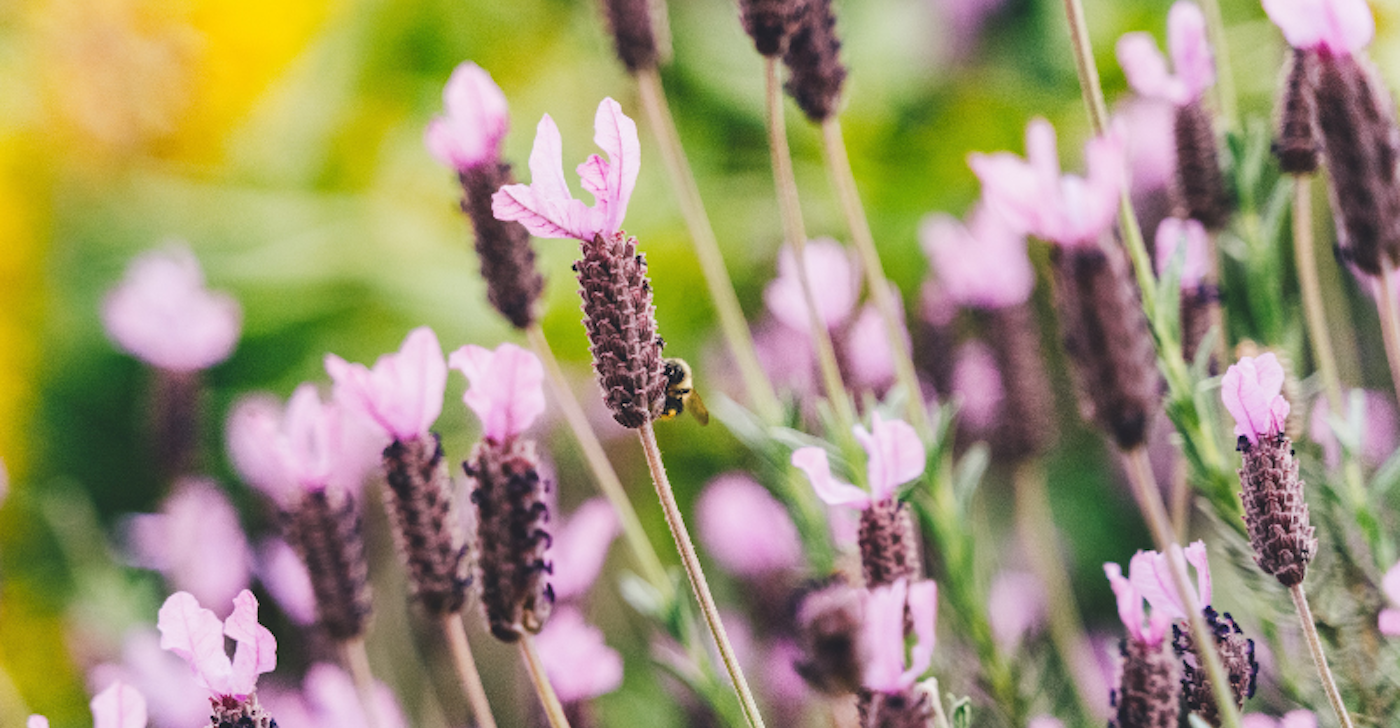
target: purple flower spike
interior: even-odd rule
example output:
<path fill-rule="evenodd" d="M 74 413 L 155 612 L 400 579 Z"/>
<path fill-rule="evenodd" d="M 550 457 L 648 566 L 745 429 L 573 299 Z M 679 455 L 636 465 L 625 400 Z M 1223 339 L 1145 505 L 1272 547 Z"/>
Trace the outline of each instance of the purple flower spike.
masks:
<path fill-rule="evenodd" d="M 755 579 L 798 568 L 802 563 L 802 547 L 797 530 L 784 507 L 761 485 L 746 474 L 732 473 L 719 476 L 706 487 L 697 504 L 699 535 L 709 553 L 730 573 L 746 578 Z"/>
<path fill-rule="evenodd" d="M 1168 47 L 1176 73 L 1169 74 L 1165 60 L 1149 33 L 1131 33 L 1123 35 L 1117 46 L 1117 56 L 1132 88 L 1142 96 L 1165 99 L 1180 107 L 1200 100 L 1203 93 L 1214 81 L 1213 57 L 1208 43 L 1205 19 L 1198 6 L 1187 0 L 1181 0 L 1172 6 L 1168 19 Z"/>
<path fill-rule="evenodd" d="M 585 621 L 581 613 L 573 607 L 561 607 L 556 610 L 549 622 L 536 638 L 546 673 L 561 702 L 574 703 L 609 693 L 620 687 L 623 677 L 623 662 L 620 654 L 605 643 L 602 632 Z"/>
<path fill-rule="evenodd" d="M 927 579 L 910 586 L 907 580 L 901 579 L 892 584 L 866 591 L 864 606 L 865 621 L 863 635 L 867 656 L 862 683 L 869 689 L 886 693 L 896 693 L 909 689 L 930 666 L 935 643 L 937 584 Z M 906 606 L 913 623 L 916 640 L 907 660 L 905 654 L 905 626 Z"/>
<path fill-rule="evenodd" d="M 831 238 L 818 238 L 807 242 L 804 255 L 807 280 L 812 289 L 818 316 L 827 329 L 835 329 L 848 321 L 854 312 L 860 285 L 859 275 L 843 246 Z M 795 258 L 789 247 L 784 247 L 779 253 L 777 261 L 777 275 L 764 289 L 764 299 L 766 306 L 781 323 L 794 330 L 804 332 L 809 330 L 808 312 L 804 301 Z"/>
<path fill-rule="evenodd" d="M 1198 220 L 1167 217 L 1162 220 L 1156 233 L 1155 246 L 1156 265 L 1159 274 L 1165 271 L 1183 245 L 1185 249 L 1184 264 L 1181 273 L 1180 284 L 1183 289 L 1194 289 L 1204 282 L 1209 270 L 1208 236 L 1204 227 Z"/>
<path fill-rule="evenodd" d="M 115 682 L 91 699 L 90 706 L 93 717 L 93 728 L 146 728 L 147 720 L 147 708 L 146 701 L 140 692 L 134 688 L 121 682 Z"/>
<path fill-rule="evenodd" d="M 613 507 L 603 498 L 594 498 L 579 506 L 569 518 L 558 527 L 546 559 L 553 562 L 552 585 L 556 600 L 565 601 L 582 596 L 596 580 L 605 562 L 609 548 L 621 530 Z"/>
<path fill-rule="evenodd" d="M 1375 30 L 1374 19 L 1366 0 L 1263 0 L 1264 10 L 1271 20 L 1279 27 L 1288 43 L 1294 48 L 1302 50 L 1324 49 L 1333 55 L 1346 56 L 1360 50 L 1371 42 Z"/>
<path fill-rule="evenodd" d="M 1398 562 L 1388 570 L 1382 581 L 1382 590 L 1388 598 L 1391 606 L 1381 611 L 1378 620 L 1379 632 L 1391 637 L 1400 637 L 1400 562 Z"/>
<path fill-rule="evenodd" d="M 947 295 L 960 305 L 989 309 L 1003 308 L 1027 301 L 1034 287 L 1035 275 L 1027 254 L 1024 235 L 1009 227 L 1000 216 L 989 213 L 985 205 L 979 205 L 972 212 L 967 226 L 945 213 L 926 216 L 919 226 L 920 243 Z"/>
<path fill-rule="evenodd" d="M 1124 577 L 1120 566 L 1115 563 L 1106 563 L 1103 568 L 1116 597 L 1119 615 L 1127 632 L 1133 639 L 1150 647 L 1157 647 L 1161 645 L 1172 621 L 1169 615 L 1154 608 L 1150 620 L 1146 615 L 1143 596 L 1130 579 Z"/>
<path fill-rule="evenodd" d="M 872 503 L 892 499 L 898 487 L 918 477 L 923 473 L 926 463 L 925 449 L 913 427 L 900 420 L 884 421 L 877 412 L 873 417 L 872 432 L 857 424 L 853 429 L 854 435 L 866 451 L 868 479 L 871 487 L 869 494 L 855 486 L 837 480 L 831 475 L 826 452 L 817 446 L 797 449 L 792 456 L 792 463 L 807 475 L 819 497 L 829 505 L 850 505 L 863 510 Z"/>
<path fill-rule="evenodd" d="M 1281 394 L 1285 376 L 1282 366 L 1272 352 L 1256 357 L 1244 357 L 1236 364 L 1231 366 L 1221 380 L 1222 398 L 1227 409 L 1236 421 L 1235 435 L 1246 438 L 1251 444 L 1257 444 L 1260 438 L 1277 435 L 1282 432 L 1291 407 Z"/>
<path fill-rule="evenodd" d="M 436 160 L 460 173 L 498 158 L 500 143 L 509 128 L 508 107 L 505 96 L 487 72 L 469 60 L 457 66 L 444 89 L 443 97 L 446 114 L 432 120 L 425 131 L 425 144 Z"/>
<path fill-rule="evenodd" d="M 122 282 L 107 295 L 102 308 L 103 323 L 108 335 L 119 347 L 154 367 L 181 372 L 205 369 L 227 359 L 240 335 L 241 315 L 237 302 L 227 295 L 205 289 L 203 273 L 193 253 L 182 243 L 161 250 L 145 252 L 132 261 Z"/>
<path fill-rule="evenodd" d="M 1156 551 L 1139 551 L 1131 560 L 1129 577 L 1134 587 L 1148 602 L 1156 613 L 1163 613 L 1173 619 L 1186 619 L 1188 608 L 1172 581 L 1168 556 Z M 1192 598 L 1198 609 L 1211 603 L 1212 584 L 1206 550 L 1203 541 L 1198 540 L 1189 545 L 1184 552 L 1185 561 L 1195 567 L 1197 578 L 1197 592 Z M 1179 545 L 1172 548 L 1179 550 Z"/>
<path fill-rule="evenodd" d="M 161 646 L 179 656 L 189 664 L 199 684 L 217 696 L 227 696 L 242 701 L 254 691 L 258 675 L 273 670 L 276 665 L 276 640 L 268 630 L 257 622 L 258 603 L 253 594 L 245 589 L 234 601 L 234 611 L 228 620 L 222 622 L 210 611 L 201 607 L 196 599 L 187 592 L 178 592 L 168 598 L 159 612 L 158 626 L 162 634 Z M 234 657 L 230 660 L 224 649 L 224 637 L 232 638 L 237 645 Z"/>
<path fill-rule="evenodd" d="M 463 400 L 482 422 L 484 438 L 501 444 L 513 439 L 530 426 L 546 407 L 543 385 L 544 373 L 542 364 L 534 354 L 508 342 L 492 351 L 473 345 L 464 346 L 450 355 L 449 366 L 462 372 L 471 381 Z"/>
<path fill-rule="evenodd" d="M 338 403 L 353 411 L 361 411 L 398 441 L 409 442 L 427 434 L 441 412 L 443 397 L 447 376 L 447 367 L 437 337 L 429 327 L 420 327 L 409 333 L 397 353 L 380 356 L 372 369 L 359 364 L 351 364 L 333 354 L 326 355 L 325 368 L 335 383 L 335 396 Z"/>
<path fill-rule="evenodd" d="M 619 231 L 640 170 L 640 147 L 635 123 L 623 113 L 619 104 L 610 97 L 600 103 L 595 119 L 595 143 L 609 155 L 607 161 L 594 154 L 577 168 L 583 188 L 595 196 L 596 203 L 591 209 L 572 196 L 564 179 L 560 133 L 552 118 L 546 115 L 540 121 L 529 162 L 532 178 L 531 185 L 515 184 L 502 187 L 493 197 L 493 212 L 499 220 L 519 222 L 535 236 L 550 238 L 574 238 L 588 242 L 597 236 L 607 237 Z"/>

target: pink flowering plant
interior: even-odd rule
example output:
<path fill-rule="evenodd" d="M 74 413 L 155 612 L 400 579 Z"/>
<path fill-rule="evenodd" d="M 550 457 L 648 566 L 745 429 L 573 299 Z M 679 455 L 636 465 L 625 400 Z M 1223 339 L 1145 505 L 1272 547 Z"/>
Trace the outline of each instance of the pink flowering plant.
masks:
<path fill-rule="evenodd" d="M 1131 87 L 1140 95 L 1163 99 L 1179 106 L 1197 101 L 1215 80 L 1215 69 L 1207 37 L 1207 24 L 1200 7 L 1190 0 L 1178 0 L 1169 11 L 1167 22 L 1167 43 L 1174 73 L 1168 71 L 1166 61 L 1149 34 L 1140 32 L 1125 34 L 1117 43 L 1117 56 Z"/>
<path fill-rule="evenodd" d="M 258 623 L 258 602 L 251 592 L 244 590 L 234 600 L 233 612 L 227 620 L 220 620 L 187 592 L 176 592 L 161 607 L 158 624 L 161 634 L 161 646 L 185 660 L 194 674 L 198 684 L 220 700 L 244 701 L 255 691 L 258 675 L 275 670 L 277 642 L 270 631 Z M 235 655 L 230 659 L 224 648 L 225 636 L 236 643 Z"/>
<path fill-rule="evenodd" d="M 393 439 L 401 441 L 410 441 L 426 435 L 440 414 L 447 377 L 447 365 L 436 336 L 430 328 L 421 327 L 410 332 L 398 352 L 380 357 L 372 368 L 350 363 L 333 354 L 326 356 L 325 367 L 335 385 L 335 398 L 339 406 L 351 411 L 361 412 Z"/>

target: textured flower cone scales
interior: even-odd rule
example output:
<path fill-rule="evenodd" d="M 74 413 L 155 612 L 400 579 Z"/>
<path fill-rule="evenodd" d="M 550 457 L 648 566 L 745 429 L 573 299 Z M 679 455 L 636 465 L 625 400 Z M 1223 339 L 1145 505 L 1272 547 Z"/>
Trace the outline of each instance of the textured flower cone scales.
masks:
<path fill-rule="evenodd" d="M 1199 100 L 1177 108 L 1174 121 L 1174 131 L 1177 165 L 1174 188 L 1175 205 L 1184 217 L 1198 220 L 1209 230 L 1220 230 L 1227 224 L 1231 213 L 1231 206 L 1220 165 L 1215 132 L 1210 116 Z"/>
<path fill-rule="evenodd" d="M 783 59 L 790 72 L 785 87 L 808 118 L 815 123 L 822 123 L 836 111 L 847 72 L 839 57 L 841 44 L 835 33 L 835 19 L 830 0 L 807 0 L 800 12 L 795 31 L 791 36 Z"/>
<path fill-rule="evenodd" d="M 1285 435 L 1262 437 L 1253 445 L 1241 437 L 1240 444 L 1244 464 L 1239 472 L 1243 491 L 1244 518 L 1257 563 L 1263 571 L 1275 577 L 1286 588 L 1303 582 L 1308 562 L 1316 555 L 1317 545 L 1314 530 L 1309 521 L 1309 513 L 1290 440 Z"/>
<path fill-rule="evenodd" d="M 465 603 L 467 587 L 470 583 L 468 549 L 460 532 L 452 498 L 452 490 L 438 436 L 434 433 L 408 442 L 395 441 L 384 450 L 387 487 L 383 490 L 397 546 L 406 568 L 414 597 L 431 615 L 446 615 L 460 611 Z"/>
<path fill-rule="evenodd" d="M 1153 346 L 1124 252 L 1114 244 L 1080 248 L 1054 247 L 1050 253 L 1055 286 L 1055 297 L 1066 349 L 1074 371 L 1083 416 L 1109 434 L 1121 450 L 1130 450 L 1144 442 L 1151 416 L 1159 407 L 1159 379 Z"/>
<path fill-rule="evenodd" d="M 788 38 L 794 30 L 802 9 L 807 0 L 739 0 L 741 19 L 744 28 L 754 42 L 757 52 L 766 57 L 776 56 L 782 53 L 786 47 Z"/>
<path fill-rule="evenodd" d="M 1004 394 L 996 425 L 989 442 L 996 458 L 1005 461 L 1019 461 L 1035 456 L 1048 448 L 1054 436 L 1053 400 L 1041 353 L 1040 336 L 1029 301 L 1020 304 L 988 310 L 982 318 L 985 335 L 1000 373 Z"/>
<path fill-rule="evenodd" d="M 1252 640 L 1246 638 L 1229 613 L 1219 614 L 1210 606 L 1204 608 L 1206 621 L 1214 635 L 1218 651 L 1227 674 L 1236 709 L 1242 708 L 1245 700 L 1255 693 L 1258 669 Z M 1196 713 L 1211 725 L 1220 725 L 1219 709 L 1205 671 L 1201 666 L 1191 633 L 1179 625 L 1174 625 L 1173 649 L 1182 662 L 1182 715 Z"/>
<path fill-rule="evenodd" d="M 846 584 L 837 583 L 806 595 L 799 610 L 797 624 L 797 639 L 802 656 L 794 665 L 795 670 L 813 689 L 830 696 L 848 695 L 857 691 L 861 685 L 862 669 L 859 636 L 862 628 L 859 593 Z"/>
<path fill-rule="evenodd" d="M 600 235 L 582 244 L 582 257 L 574 266 L 580 284 L 585 325 L 604 398 L 616 421 L 625 427 L 636 428 L 660 415 L 665 399 L 666 382 L 662 357 L 662 340 L 656 333 L 655 310 L 644 257 L 636 252 L 636 241 L 620 231 L 606 238 Z"/>
<path fill-rule="evenodd" d="M 858 543 L 866 589 L 892 584 L 901 578 L 913 580 L 921 576 L 921 563 L 918 539 L 909 510 L 905 505 L 894 498 L 874 502 L 862 512 L 858 528 Z"/>
<path fill-rule="evenodd" d="M 1214 322 L 1214 309 L 1219 306 L 1219 294 L 1216 286 L 1202 284 L 1194 288 L 1183 289 L 1181 293 L 1180 310 L 1180 324 L 1182 336 L 1182 348 L 1184 360 L 1189 363 L 1194 362 L 1200 347 Z M 1213 375 L 1219 367 L 1216 358 L 1212 356 L 1208 369 Z"/>
<path fill-rule="evenodd" d="M 346 641 L 363 635 L 371 610 L 368 569 L 359 515 L 350 496 L 340 489 L 329 488 L 317 491 L 308 491 L 286 519 L 287 540 L 299 554 L 307 569 L 315 597 L 319 622 L 334 640 Z"/>
<path fill-rule="evenodd" d="M 858 693 L 857 707 L 859 716 L 859 724 L 861 728 L 927 728 L 932 717 L 932 705 L 928 695 L 911 689 L 892 694 L 862 689 Z"/>
<path fill-rule="evenodd" d="M 1396 167 L 1400 154 L 1400 140 L 1391 111 L 1391 102 L 1382 84 L 1376 81 L 1369 66 L 1352 56 L 1332 56 L 1318 58 L 1318 78 L 1315 86 L 1317 121 L 1325 160 L 1332 179 L 1332 201 L 1341 234 L 1343 250 L 1361 270 L 1374 275 L 1380 273 L 1383 263 L 1400 260 L 1400 187 Z"/>
<path fill-rule="evenodd" d="M 1180 679 L 1179 662 L 1166 641 L 1154 647 L 1130 638 L 1123 641 L 1121 649 L 1122 658 L 1118 687 L 1111 695 L 1112 717 L 1109 728 L 1178 728 Z"/>
<path fill-rule="evenodd" d="M 1281 92 L 1278 109 L 1277 136 L 1273 150 L 1283 172 L 1291 174 L 1310 174 L 1316 171 L 1318 164 L 1318 145 L 1314 123 L 1315 109 L 1315 93 L 1311 80 L 1316 74 L 1317 54 L 1313 51 L 1295 49 L 1292 53 Z"/>
<path fill-rule="evenodd" d="M 659 58 L 652 22 L 649 0 L 603 0 L 603 8 L 614 42 L 617 55 L 630 73 L 656 66 Z"/>
<path fill-rule="evenodd" d="M 554 595 L 549 579 L 553 566 L 544 558 L 552 539 L 547 529 L 549 511 L 545 500 L 548 484 L 540 478 L 533 442 L 512 440 L 503 445 L 484 439 L 475 448 L 463 469 L 473 481 L 471 499 L 477 509 L 477 543 L 481 602 L 493 635 L 504 642 L 515 642 L 524 632 L 539 633 L 552 610 Z"/>
<path fill-rule="evenodd" d="M 243 700 L 239 700 L 226 696 L 210 698 L 211 708 L 210 722 L 207 728 L 277 728 L 278 724 L 261 706 L 255 693 Z"/>
<path fill-rule="evenodd" d="M 536 319 L 536 305 L 543 291 L 544 281 L 536 266 L 534 249 L 528 231 L 518 223 L 497 220 L 492 211 L 492 195 L 503 186 L 515 182 L 509 164 L 488 161 L 462 172 L 459 177 L 463 192 L 461 208 L 471 219 L 475 237 L 475 248 L 481 264 L 481 274 L 487 285 L 487 300 L 517 329 L 527 329 Z"/>

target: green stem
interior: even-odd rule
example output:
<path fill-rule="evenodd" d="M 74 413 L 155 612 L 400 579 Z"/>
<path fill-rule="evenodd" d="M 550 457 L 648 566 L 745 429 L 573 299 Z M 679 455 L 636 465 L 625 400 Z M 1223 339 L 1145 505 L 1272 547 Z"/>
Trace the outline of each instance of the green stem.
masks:
<path fill-rule="evenodd" d="M 1328 665 L 1308 602 L 1301 583 L 1289 587 L 1289 592 L 1293 602 L 1312 657 L 1327 697 L 1343 728 L 1352 728 L 1353 724 L 1350 716 L 1343 702 L 1337 685 Z"/>
<path fill-rule="evenodd" d="M 767 422 L 776 423 L 781 419 L 781 405 L 758 360 L 751 333 L 736 294 L 717 241 L 668 107 L 658 71 L 653 67 L 640 70 L 636 73 L 643 108 L 659 144 L 664 164 L 677 194 L 682 213 L 694 243 L 695 251 L 718 316 L 721 329 L 731 350 L 753 407 Z"/>
<path fill-rule="evenodd" d="M 453 662 L 479 728 L 496 728 L 496 723 L 476 665 L 472 653 L 460 613 L 452 613 L 442 616 L 442 626 L 452 654 Z"/>
<path fill-rule="evenodd" d="M 534 635 L 527 632 L 521 635 L 518 643 L 531 680 L 541 701 L 546 717 L 551 728 L 571 728 L 563 708 L 547 676 L 534 642 Z"/>
<path fill-rule="evenodd" d="M 1218 0 L 1202 0 L 1210 44 L 1213 48 L 1216 71 L 1215 93 L 1219 107 L 1220 115 L 1228 131 L 1238 128 L 1239 121 L 1235 88 L 1223 18 Z"/>
<path fill-rule="evenodd" d="M 638 430 L 657 494 L 695 596 L 717 646 L 721 657 L 738 696 L 746 718 L 751 728 L 764 728 L 764 722 L 723 625 L 717 608 L 666 473 L 652 423 L 648 420 Z"/>

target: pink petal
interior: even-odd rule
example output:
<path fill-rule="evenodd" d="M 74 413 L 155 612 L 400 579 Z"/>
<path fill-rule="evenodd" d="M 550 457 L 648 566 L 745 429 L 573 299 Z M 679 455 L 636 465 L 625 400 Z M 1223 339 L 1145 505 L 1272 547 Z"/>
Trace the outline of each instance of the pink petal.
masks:
<path fill-rule="evenodd" d="M 1241 728 L 1278 728 L 1279 721 L 1271 716 L 1259 713 L 1242 714 L 1240 722 Z"/>
<path fill-rule="evenodd" d="M 974 436 L 985 436 L 995 426 L 1005 395 L 1004 385 L 991 348 L 980 340 L 971 339 L 959 346 L 952 376 L 952 396 L 956 398 L 958 405 L 958 426 Z"/>
<path fill-rule="evenodd" d="M 315 622 L 315 598 L 309 575 L 304 565 L 290 545 L 279 539 L 268 539 L 258 550 L 258 579 L 293 623 L 302 626 L 309 626 Z"/>
<path fill-rule="evenodd" d="M 1279 722 L 1279 728 L 1317 728 L 1317 720 L 1315 714 L 1311 711 L 1303 709 L 1298 709 L 1286 713 Z"/>
<path fill-rule="evenodd" d="M 1252 443 L 1257 443 L 1260 436 L 1274 435 L 1282 431 L 1283 421 L 1289 410 L 1288 404 L 1280 394 L 1284 380 L 1284 372 L 1274 353 L 1267 353 L 1257 358 L 1245 357 L 1228 369 L 1221 382 L 1223 403 L 1236 421 L 1235 435 L 1245 437 Z"/>
<path fill-rule="evenodd" d="M 482 422 L 483 437 L 499 443 L 516 437 L 529 427 L 545 409 L 546 405 L 543 389 L 544 370 L 541 362 L 534 354 L 508 342 L 499 346 L 494 352 L 472 345 L 465 346 L 450 355 L 450 366 L 462 372 L 471 381 L 463 400 Z"/>
<path fill-rule="evenodd" d="M 1374 35 L 1374 18 L 1365 0 L 1263 0 L 1263 7 L 1269 17 L 1280 29 L 1291 46 L 1301 49 L 1325 48 L 1332 53 L 1342 55 L 1354 53 L 1369 44 Z"/>
<path fill-rule="evenodd" d="M 763 486 L 744 473 L 731 473 L 717 477 L 706 486 L 696 505 L 699 536 L 706 550 L 726 570 L 735 575 L 756 579 L 799 567 L 803 562 L 802 547 L 798 532 L 786 510 Z"/>
<path fill-rule="evenodd" d="M 147 708 L 145 699 L 136 689 L 121 682 L 115 682 L 91 700 L 90 705 L 93 717 L 93 728 L 146 728 L 147 720 Z"/>
<path fill-rule="evenodd" d="M 245 481 L 275 500 L 284 501 L 298 491 L 296 479 L 280 430 L 281 407 L 276 400 L 268 396 L 253 395 L 241 398 L 232 409 L 226 429 L 228 441 L 227 449 L 234 466 Z"/>
<path fill-rule="evenodd" d="M 472 62 L 464 62 L 455 68 L 444 89 L 443 96 L 446 115 L 433 119 L 425 135 L 425 142 L 429 150 L 438 161 L 460 172 L 496 158 L 499 153 L 498 147 L 508 128 L 508 107 L 505 96 L 487 72 Z"/>
<path fill-rule="evenodd" d="M 1041 715 L 1033 718 L 1027 723 L 1027 728 L 1064 728 L 1063 723 L 1055 717 L 1048 715 Z"/>
<path fill-rule="evenodd" d="M 868 460 L 867 465 L 871 490 L 871 498 L 878 500 L 892 498 L 899 486 L 921 476 L 926 468 L 926 454 L 922 443 L 913 427 L 900 420 L 883 421 L 878 412 L 873 415 L 873 434 L 858 425 L 854 429 L 855 436 L 867 452 Z"/>
<path fill-rule="evenodd" d="M 177 592 L 168 598 L 158 613 L 158 628 L 161 633 L 161 647 L 183 658 L 191 667 L 200 686 L 218 694 L 229 694 L 232 666 L 224 649 L 223 623 L 209 610 L 201 608 L 196 599 L 187 592 Z"/>
<path fill-rule="evenodd" d="M 793 452 L 791 463 L 806 474 L 818 496 L 828 505 L 848 505 L 861 509 L 868 507 L 871 496 L 858 487 L 835 480 L 831 475 L 826 451 L 819 447 L 804 447 Z"/>
<path fill-rule="evenodd" d="M 225 360 L 236 345 L 241 330 L 241 313 L 237 302 L 226 294 L 209 291 L 205 286 L 204 276 L 194 255 L 185 244 L 174 244 L 162 250 L 144 253 L 133 260 L 122 282 L 109 293 L 103 304 L 102 317 L 108 335 L 119 347 L 153 366 L 172 371 L 193 371 L 207 368 Z"/>
<path fill-rule="evenodd" d="M 842 343 L 848 371 L 848 387 L 854 392 L 883 392 L 895 382 L 894 348 L 890 344 L 887 326 L 874 303 L 866 303 L 846 329 Z M 909 340 L 907 329 L 901 332 L 907 346 Z M 898 320 L 903 322 L 902 305 Z"/>
<path fill-rule="evenodd" d="M 1049 199 L 1053 191 L 1046 189 L 1044 178 L 1023 160 L 1010 153 L 1002 152 L 993 154 L 971 154 L 967 162 L 982 184 L 982 197 L 990 212 L 1001 217 L 1009 227 L 1020 232 L 1040 235 L 1044 227 L 1043 220 L 1044 200 Z"/>
<path fill-rule="evenodd" d="M 1180 282 L 1183 289 L 1195 289 L 1203 283 L 1209 271 L 1208 237 L 1203 225 L 1197 220 L 1168 217 L 1163 219 L 1158 228 L 1155 240 L 1155 255 L 1158 274 L 1164 273 L 1183 245 L 1185 250 Z"/>
<path fill-rule="evenodd" d="M 1146 642 L 1143 631 L 1143 623 L 1145 615 L 1142 598 L 1130 580 L 1123 576 L 1120 565 L 1115 563 L 1104 563 L 1105 574 L 1115 595 L 1120 619 L 1128 633 L 1140 641 Z"/>
<path fill-rule="evenodd" d="M 1392 604 L 1400 607 L 1400 562 L 1398 562 L 1387 571 L 1382 580 L 1381 588 Z"/>
<path fill-rule="evenodd" d="M 339 417 L 333 405 L 323 404 L 314 384 L 303 382 L 294 392 L 286 408 L 283 423 L 286 450 L 298 483 L 302 487 L 323 488 L 328 484 L 335 458 L 338 453 L 339 429 Z"/>
<path fill-rule="evenodd" d="M 1188 0 L 1178 0 L 1169 11 L 1168 22 L 1168 45 L 1175 71 L 1184 95 L 1182 103 L 1199 99 L 1203 93 L 1214 81 L 1214 69 L 1213 56 L 1209 43 L 1204 15 L 1197 4 Z"/>
<path fill-rule="evenodd" d="M 1027 572 L 1003 571 L 994 578 L 988 593 L 988 618 L 993 635 L 998 645 L 1009 655 L 1014 655 L 1023 638 L 1043 627 L 1047 617 L 1045 590 L 1039 579 Z"/>
<path fill-rule="evenodd" d="M 196 681 L 195 677 L 182 659 L 160 647 L 160 635 L 154 627 L 141 626 L 128 631 L 123 638 L 119 663 L 98 665 L 88 672 L 87 685 L 95 692 L 97 688 L 118 681 L 131 685 L 147 699 L 148 718 L 155 728 L 187 728 L 207 723 L 210 696 Z"/>
<path fill-rule="evenodd" d="M 129 540 L 141 566 L 161 571 L 175 589 L 191 592 L 201 603 L 226 604 L 249 583 L 251 568 L 246 539 L 233 506 L 214 482 L 203 478 L 183 478 L 175 484 L 174 492 L 163 502 L 161 515 L 139 515 L 130 520 Z"/>
<path fill-rule="evenodd" d="M 1001 216 L 991 213 L 983 203 L 973 209 L 968 227 L 948 215 L 938 214 L 926 216 L 919 229 L 920 243 L 947 295 L 961 305 L 982 308 L 999 308 L 1021 303 L 1028 299 L 1034 287 L 1035 274 L 1026 251 L 1025 238 L 1009 226 Z"/>
<path fill-rule="evenodd" d="M 1171 580 L 1170 567 L 1165 556 L 1155 551 L 1138 551 L 1130 561 L 1129 578 L 1135 588 L 1152 607 L 1154 611 L 1168 614 L 1173 620 L 1186 618 L 1186 609 Z"/>
<path fill-rule="evenodd" d="M 582 240 L 591 240 L 596 230 L 590 228 L 588 210 L 582 202 L 574 199 L 564 179 L 562 159 L 562 143 L 558 129 L 551 117 L 545 114 L 539 123 L 533 149 L 529 161 L 532 178 L 531 185 L 516 184 L 503 187 L 493 196 L 493 214 L 502 221 L 518 221 L 536 236 L 550 238 L 576 238 Z"/>
<path fill-rule="evenodd" d="M 811 287 L 818 317 L 827 329 L 834 329 L 848 321 L 855 308 L 860 286 L 858 275 L 844 246 L 830 238 L 817 238 L 808 242 L 804 251 L 804 265 L 808 283 Z M 806 333 L 810 331 L 809 314 L 804 300 L 795 257 L 790 248 L 785 245 L 779 253 L 777 261 L 777 275 L 764 289 L 764 299 L 766 306 L 781 323 L 794 330 Z"/>
<path fill-rule="evenodd" d="M 906 686 L 911 685 L 930 667 L 936 641 L 937 585 L 933 580 L 919 580 L 909 587 L 908 600 L 908 607 L 916 638 L 916 642 L 910 653 L 910 666 L 903 674 L 902 679 Z"/>
<path fill-rule="evenodd" d="M 1131 88 L 1141 96 L 1166 99 L 1175 103 L 1179 102 L 1181 94 L 1179 86 L 1168 71 L 1166 61 L 1150 34 L 1143 32 L 1132 32 L 1122 36 L 1116 45 L 1117 58 Z"/>
<path fill-rule="evenodd" d="M 28 717 L 26 724 L 26 728 L 51 728 L 48 719 L 44 716 L 35 714 Z"/>
<path fill-rule="evenodd" d="M 1187 562 L 1195 567 L 1197 579 L 1197 604 L 1201 606 L 1209 605 L 1212 600 L 1212 579 L 1206 549 L 1203 540 L 1198 540 L 1185 547 L 1184 554 Z"/>
<path fill-rule="evenodd" d="M 276 668 L 276 640 L 269 630 L 258 623 L 258 603 L 251 591 L 245 590 L 234 599 L 234 611 L 224 624 L 224 634 L 235 641 L 237 645 L 232 665 L 231 692 L 235 695 L 248 695 L 254 690 L 257 676 Z"/>
<path fill-rule="evenodd" d="M 552 584 L 556 600 L 561 602 L 582 596 L 596 580 L 604 564 L 610 545 L 620 532 L 620 526 L 613 508 L 604 498 L 594 498 L 584 503 L 556 530 L 550 551 L 553 564 Z"/>
<path fill-rule="evenodd" d="M 640 171 L 640 146 L 635 122 L 623 113 L 617 101 L 606 97 L 600 104 L 595 116 L 595 143 L 609 155 L 610 162 L 606 169 L 606 181 L 604 197 L 597 202 L 604 212 L 604 228 L 597 232 L 607 235 L 617 231 L 621 226 Z"/>
<path fill-rule="evenodd" d="M 863 678 L 863 685 L 873 690 L 889 693 L 898 692 L 907 686 L 904 678 L 905 662 L 904 619 L 908 588 L 907 580 L 900 578 L 894 584 L 882 586 L 866 592 L 864 603 L 864 624 L 862 634 L 866 655 Z"/>
<path fill-rule="evenodd" d="M 1385 608 L 1379 613 L 1378 620 L 1378 629 L 1381 634 L 1390 637 L 1400 637 L 1400 609 L 1394 608 Z"/>
<path fill-rule="evenodd" d="M 402 442 L 408 442 L 427 435 L 440 413 L 447 375 L 447 368 L 437 337 L 429 327 L 420 327 L 409 333 L 397 353 L 380 356 L 372 370 L 358 364 L 349 364 L 334 355 L 327 355 L 325 367 L 336 384 L 336 399 L 348 408 L 364 412 L 393 438 Z"/>
<path fill-rule="evenodd" d="M 555 609 L 549 621 L 537 637 L 537 644 L 546 673 L 560 700 L 565 703 L 576 703 L 614 691 L 621 685 L 623 676 L 623 662 L 620 654 L 606 645 L 602 632 L 586 622 L 578 610 L 570 606 L 564 606 Z"/>

